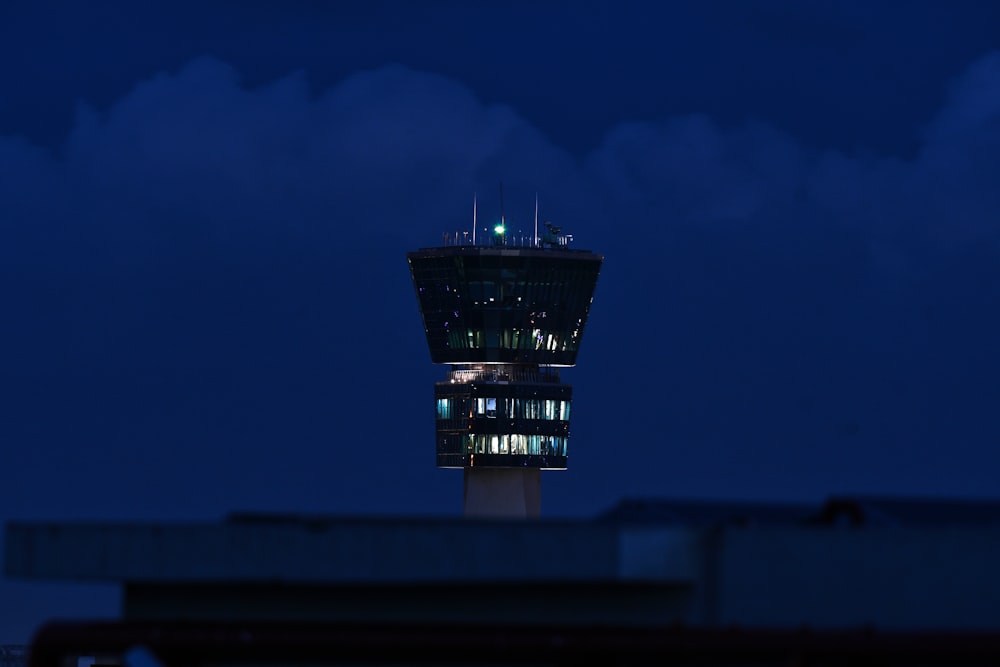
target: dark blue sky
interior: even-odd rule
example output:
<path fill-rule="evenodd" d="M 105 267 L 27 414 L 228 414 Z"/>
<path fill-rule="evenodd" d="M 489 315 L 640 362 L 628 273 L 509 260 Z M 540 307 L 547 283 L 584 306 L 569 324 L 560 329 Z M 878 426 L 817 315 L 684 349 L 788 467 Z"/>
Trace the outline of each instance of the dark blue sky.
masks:
<path fill-rule="evenodd" d="M 543 512 L 550 516 L 592 516 L 627 496 L 812 500 L 838 493 L 997 497 L 1000 336 L 1000 5 L 990 2 L 508 2 L 7 3 L 0 8 L 0 298 L 4 313 L 0 425 L 0 519 L 213 519 L 235 510 L 347 513 L 459 514 L 462 474 L 434 469 L 432 385 L 446 370 L 430 365 L 404 252 L 440 243 L 442 232 L 469 228 L 474 192 L 483 218 L 498 214 L 501 180 L 509 226 L 529 230 L 536 191 L 542 215 L 606 258 L 577 367 L 562 374 L 576 388 L 569 472 L 543 475 Z M 0 641 L 19 641 L 47 615 L 115 612 L 115 594 L 69 595 L 64 588 L 0 582 Z"/>

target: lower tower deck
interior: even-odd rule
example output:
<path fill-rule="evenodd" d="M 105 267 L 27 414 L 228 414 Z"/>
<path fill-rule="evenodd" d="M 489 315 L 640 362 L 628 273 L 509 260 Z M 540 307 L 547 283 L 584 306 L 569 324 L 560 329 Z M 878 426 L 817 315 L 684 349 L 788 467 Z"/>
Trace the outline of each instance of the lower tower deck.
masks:
<path fill-rule="evenodd" d="M 455 365 L 446 380 L 435 384 L 437 447 L 437 465 L 441 468 L 464 468 L 464 506 L 466 516 L 484 516 L 538 517 L 541 505 L 541 470 L 561 470 L 566 468 L 572 388 L 560 382 L 558 370 L 525 365 L 482 365 Z"/>
<path fill-rule="evenodd" d="M 437 465 L 444 468 L 505 467 L 549 469 L 566 469 L 572 390 L 568 384 L 561 384 L 557 370 L 526 366 L 457 366 L 448 375 L 448 380 L 435 384 L 437 448 Z"/>

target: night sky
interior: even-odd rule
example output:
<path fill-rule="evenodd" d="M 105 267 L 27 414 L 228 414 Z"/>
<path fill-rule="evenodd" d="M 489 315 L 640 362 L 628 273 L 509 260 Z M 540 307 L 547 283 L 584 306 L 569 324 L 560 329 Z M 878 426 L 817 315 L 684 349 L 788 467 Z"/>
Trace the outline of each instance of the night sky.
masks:
<path fill-rule="evenodd" d="M 234 2 L 41 2 L 0 4 L 0 373 L 0 519 L 218 519 L 232 511 L 459 516 L 463 475 L 435 468 L 433 385 L 447 370 L 431 365 L 404 253 L 441 243 L 443 232 L 471 229 L 474 196 L 482 226 L 500 215 L 499 183 L 509 229 L 530 233 L 536 192 L 541 214 L 605 260 L 576 367 L 561 374 L 575 388 L 569 471 L 543 473 L 544 516 L 592 517 L 626 497 L 816 500 L 847 493 L 997 498 L 1000 445 L 1000 4 L 993 2 L 743 2 Z M 0 581 L 0 642 L 23 642 L 42 618 L 117 613 L 115 589 Z"/>

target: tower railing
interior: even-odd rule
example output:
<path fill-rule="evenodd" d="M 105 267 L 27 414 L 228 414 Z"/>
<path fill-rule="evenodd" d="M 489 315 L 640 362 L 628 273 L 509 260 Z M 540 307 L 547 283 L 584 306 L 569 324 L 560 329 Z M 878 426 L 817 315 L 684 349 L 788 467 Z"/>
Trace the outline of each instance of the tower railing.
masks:
<path fill-rule="evenodd" d="M 559 373 L 555 368 L 522 366 L 511 367 L 500 365 L 489 365 L 481 368 L 455 367 L 448 373 L 447 381 L 454 383 L 487 382 L 545 383 L 560 383 Z"/>
<path fill-rule="evenodd" d="M 555 234 L 547 233 L 536 237 L 531 234 L 513 233 L 506 233 L 502 235 L 490 234 L 485 230 L 478 238 L 474 237 L 467 231 L 442 232 L 443 246 L 498 247 L 525 248 L 555 248 L 568 249 L 569 244 L 573 241 L 573 235 Z"/>

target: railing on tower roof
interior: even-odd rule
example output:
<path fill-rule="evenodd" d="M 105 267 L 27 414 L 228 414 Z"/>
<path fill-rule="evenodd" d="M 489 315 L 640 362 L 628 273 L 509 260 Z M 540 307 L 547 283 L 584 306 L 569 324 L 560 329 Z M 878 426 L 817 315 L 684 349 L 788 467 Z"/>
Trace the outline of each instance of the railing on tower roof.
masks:
<path fill-rule="evenodd" d="M 484 229 L 485 234 L 477 236 L 469 231 L 446 231 L 442 233 L 444 246 L 508 247 L 519 248 L 555 248 L 566 249 L 573 240 L 573 234 L 561 234 L 561 229 L 550 225 L 547 233 L 536 236 L 530 233 L 525 234 L 519 231 L 515 234 L 508 231 L 490 233 Z"/>
<path fill-rule="evenodd" d="M 491 364 L 487 367 L 479 368 L 456 367 L 448 373 L 447 382 L 467 384 L 473 382 L 556 383 L 561 383 L 557 368 L 543 367 L 496 365 Z"/>

